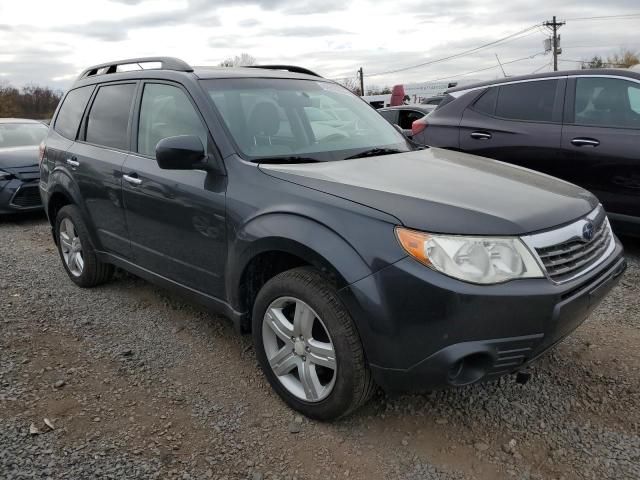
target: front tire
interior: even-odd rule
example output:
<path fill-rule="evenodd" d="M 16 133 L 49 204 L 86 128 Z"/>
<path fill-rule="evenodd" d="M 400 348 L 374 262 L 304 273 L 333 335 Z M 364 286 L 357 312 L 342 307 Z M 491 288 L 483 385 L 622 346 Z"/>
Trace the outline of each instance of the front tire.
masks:
<path fill-rule="evenodd" d="M 252 330 L 254 343 L 258 360 L 272 387 L 289 406 L 309 417 L 320 420 L 331 420 L 347 415 L 365 403 L 371 396 L 374 390 L 374 384 L 366 364 L 361 342 L 352 319 L 340 300 L 335 289 L 317 270 L 306 266 L 281 273 L 267 282 L 259 292 L 253 309 Z"/>
<path fill-rule="evenodd" d="M 106 282 L 112 277 L 114 269 L 112 265 L 102 262 L 98 259 L 91 243 L 87 229 L 79 210 L 75 205 L 67 205 L 60 209 L 55 219 L 55 231 L 57 247 L 64 267 L 71 280 L 79 286 L 85 288 L 93 287 Z"/>

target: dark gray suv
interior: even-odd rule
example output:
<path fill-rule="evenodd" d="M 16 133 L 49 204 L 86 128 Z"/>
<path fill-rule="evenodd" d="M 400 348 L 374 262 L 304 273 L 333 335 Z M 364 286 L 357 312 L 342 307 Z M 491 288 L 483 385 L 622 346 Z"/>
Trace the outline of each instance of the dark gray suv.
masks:
<path fill-rule="evenodd" d="M 626 269 L 622 250 L 596 197 L 581 188 L 515 166 L 442 149 L 417 149 L 365 102 L 337 84 L 299 67 L 193 68 L 178 59 L 150 58 L 107 63 L 86 69 L 60 104 L 49 131 L 41 167 L 41 193 L 64 268 L 73 282 L 84 288 L 107 282 L 116 266 L 181 293 L 229 317 L 240 332 L 252 332 L 256 355 L 271 385 L 290 406 L 315 419 L 332 419 L 350 412 L 368 400 L 376 385 L 392 390 L 419 390 L 470 384 L 520 370 L 580 325 Z"/>

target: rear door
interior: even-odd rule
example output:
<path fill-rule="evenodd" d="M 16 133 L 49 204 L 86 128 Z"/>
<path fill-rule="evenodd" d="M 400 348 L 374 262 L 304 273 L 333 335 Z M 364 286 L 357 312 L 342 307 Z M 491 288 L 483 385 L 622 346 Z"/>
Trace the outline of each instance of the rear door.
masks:
<path fill-rule="evenodd" d="M 55 117 L 53 125 L 49 132 L 46 142 L 46 150 L 47 148 L 46 160 L 41 166 L 41 178 L 44 183 L 48 182 L 48 177 L 56 168 L 65 170 L 70 172 L 71 165 L 66 162 L 67 158 L 66 154 L 69 149 L 77 138 L 79 127 L 87 105 L 95 88 L 94 84 L 70 90 L 66 95 Z"/>
<path fill-rule="evenodd" d="M 563 154 L 567 163 L 571 165 L 573 172 L 573 181 L 594 193 L 601 201 L 610 214 L 640 218 L 640 81 L 608 76 L 580 76 L 569 79 L 567 106 L 562 138 Z"/>
<path fill-rule="evenodd" d="M 138 83 L 133 82 L 99 84 L 96 90 L 81 124 L 78 139 L 69 149 L 65 160 L 79 188 L 88 219 L 101 244 L 98 248 L 125 258 L 131 258 L 131 253 L 124 213 L 122 195 L 122 166 L 128 154 L 133 103 Z"/>
<path fill-rule="evenodd" d="M 515 164 L 554 175 L 558 175 L 562 169 L 558 162 L 561 141 L 563 100 L 566 80 L 562 78 L 532 80 L 490 87 L 464 111 L 459 131 L 460 137 L 460 147 L 463 151 Z"/>
<path fill-rule="evenodd" d="M 180 85 L 153 81 L 143 84 L 135 115 L 136 123 L 133 136 L 134 152 L 125 161 L 123 190 L 127 221 L 136 264 L 164 277 L 216 297 L 223 297 L 223 273 L 226 255 L 225 199 L 226 177 L 201 170 L 162 170 L 155 161 L 155 148 L 160 139 L 180 135 L 195 135 L 200 137 L 207 152 L 212 155 L 213 144 L 201 115 L 186 90 Z"/>

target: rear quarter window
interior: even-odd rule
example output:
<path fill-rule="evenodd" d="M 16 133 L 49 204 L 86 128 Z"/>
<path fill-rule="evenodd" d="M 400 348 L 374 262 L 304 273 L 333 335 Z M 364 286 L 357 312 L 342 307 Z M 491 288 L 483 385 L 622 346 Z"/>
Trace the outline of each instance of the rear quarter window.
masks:
<path fill-rule="evenodd" d="M 86 86 L 68 92 L 62 104 L 54 124 L 54 130 L 68 139 L 75 140 L 83 113 L 87 103 L 93 91 L 94 86 Z"/>

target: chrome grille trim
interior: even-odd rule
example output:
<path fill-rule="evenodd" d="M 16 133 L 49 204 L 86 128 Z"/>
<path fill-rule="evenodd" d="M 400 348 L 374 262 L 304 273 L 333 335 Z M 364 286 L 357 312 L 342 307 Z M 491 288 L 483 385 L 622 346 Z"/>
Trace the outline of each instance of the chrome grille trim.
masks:
<path fill-rule="evenodd" d="M 560 228 L 536 234 L 523 236 L 522 239 L 534 255 L 548 278 L 556 284 L 565 283 L 581 276 L 594 269 L 608 258 L 615 249 L 615 243 L 614 236 L 602 205 L 599 206 L 582 219 Z M 591 222 L 596 229 L 593 238 L 587 242 L 583 237 L 583 227 Z"/>

